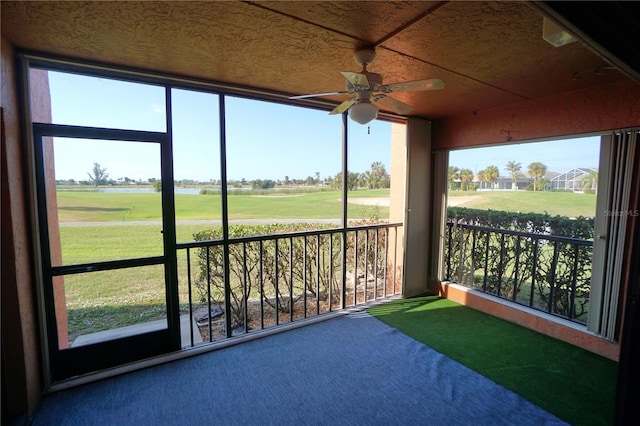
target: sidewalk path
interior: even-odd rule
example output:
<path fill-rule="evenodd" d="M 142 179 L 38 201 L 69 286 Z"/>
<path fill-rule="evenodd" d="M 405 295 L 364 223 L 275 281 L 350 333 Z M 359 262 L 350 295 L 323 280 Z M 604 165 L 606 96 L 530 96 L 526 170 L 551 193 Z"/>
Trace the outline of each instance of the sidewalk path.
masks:
<path fill-rule="evenodd" d="M 249 225 L 261 225 L 278 223 L 280 224 L 303 223 L 341 224 L 341 219 L 312 219 L 290 218 L 283 218 L 279 219 L 232 219 L 228 221 L 230 225 L 244 224 Z M 78 227 L 85 226 L 138 226 L 142 225 L 157 226 L 162 224 L 161 221 L 132 221 L 128 222 L 60 222 L 59 227 L 72 226 Z M 214 220 L 180 220 L 176 221 L 176 225 L 221 225 L 221 219 Z"/>

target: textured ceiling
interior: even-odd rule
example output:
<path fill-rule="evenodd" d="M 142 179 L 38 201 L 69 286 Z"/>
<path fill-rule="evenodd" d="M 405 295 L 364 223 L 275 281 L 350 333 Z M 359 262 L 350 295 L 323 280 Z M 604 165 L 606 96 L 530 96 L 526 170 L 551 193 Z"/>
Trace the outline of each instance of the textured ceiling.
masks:
<path fill-rule="evenodd" d="M 443 91 L 398 93 L 392 96 L 413 106 L 412 115 L 437 119 L 575 90 L 627 78 L 615 70 L 596 71 L 608 65 L 579 42 L 556 48 L 542 40 L 543 16 L 525 2 L 396 2 L 374 1 L 356 2 L 17 2 L 1 1 L 2 35 L 17 47 L 56 55 L 173 74 L 294 95 L 344 90 L 344 80 L 338 71 L 359 71 L 359 66 L 351 59 L 355 48 L 367 45 L 376 46 L 377 58 L 368 70 L 383 74 L 386 83 L 439 77 L 447 84 Z M 337 104 L 348 96 L 340 95 L 325 98 Z"/>

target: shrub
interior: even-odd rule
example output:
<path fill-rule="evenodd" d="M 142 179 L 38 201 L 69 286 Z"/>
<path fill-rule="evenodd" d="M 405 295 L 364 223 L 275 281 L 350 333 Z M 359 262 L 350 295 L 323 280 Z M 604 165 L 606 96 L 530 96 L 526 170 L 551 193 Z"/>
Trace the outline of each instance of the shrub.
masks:
<path fill-rule="evenodd" d="M 260 235 L 270 235 L 268 240 L 231 243 L 229 247 L 229 287 L 231 316 L 234 327 L 245 325 L 245 307 L 247 299 L 258 297 L 266 304 L 281 313 L 289 313 L 295 302 L 304 297 L 309 297 L 327 300 L 330 293 L 338 301 L 342 292 L 341 257 L 341 232 L 326 234 L 278 238 L 278 235 L 315 230 L 332 229 L 332 225 L 307 223 L 294 224 L 244 225 L 229 226 L 229 238 L 236 238 Z M 195 283 L 200 302 L 204 303 L 209 300 L 218 304 L 224 303 L 224 271 L 222 237 L 222 228 L 217 228 L 195 232 L 194 241 L 219 242 L 197 250 L 198 271 Z M 355 253 L 356 230 L 347 232 L 347 265 L 363 274 L 380 279 L 384 278 L 386 260 L 384 256 L 387 234 L 373 230 L 358 230 L 357 257 Z M 356 226 L 371 225 L 371 221 L 364 220 L 350 224 Z"/>
<path fill-rule="evenodd" d="M 544 310 L 582 322 L 586 321 L 590 288 L 592 247 L 583 244 L 579 250 L 573 242 L 556 242 L 524 235 L 503 234 L 498 231 L 471 229 L 455 226 L 459 224 L 465 224 L 544 235 L 552 235 L 593 241 L 594 231 L 594 218 L 579 217 L 574 219 L 561 216 L 551 216 L 547 214 L 523 213 L 450 207 L 448 211 L 448 221 L 454 225 L 446 232 L 447 240 L 445 247 L 449 279 L 528 305 L 532 300 L 532 307 Z"/>
<path fill-rule="evenodd" d="M 541 234 L 552 235 L 583 239 L 592 240 L 594 235 L 594 218 L 588 217 L 569 218 L 565 216 L 550 216 L 549 214 L 509 212 L 504 211 L 472 209 L 461 207 L 447 207 L 447 221 L 460 224 L 466 224 Z"/>

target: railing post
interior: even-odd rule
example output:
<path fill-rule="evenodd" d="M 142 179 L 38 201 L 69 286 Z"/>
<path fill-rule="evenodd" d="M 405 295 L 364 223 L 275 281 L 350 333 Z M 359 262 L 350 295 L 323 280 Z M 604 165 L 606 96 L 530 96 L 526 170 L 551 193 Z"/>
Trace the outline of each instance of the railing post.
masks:
<path fill-rule="evenodd" d="M 308 317 L 307 316 L 307 237 L 305 234 L 304 238 L 303 253 L 303 291 L 303 302 L 304 318 Z"/>
<path fill-rule="evenodd" d="M 365 273 L 363 290 L 364 296 L 364 303 L 366 303 L 368 298 L 368 293 L 367 289 L 368 285 L 368 281 L 369 259 L 369 229 L 365 229 L 365 258 L 364 265 Z"/>
<path fill-rule="evenodd" d="M 375 240 L 374 263 L 374 299 L 375 301 L 378 297 L 378 262 L 378 246 L 379 232 L 379 228 L 375 228 Z"/>
<path fill-rule="evenodd" d="M 532 274 L 529 306 L 533 308 L 534 302 L 536 278 L 537 266 L 538 252 L 539 242 L 539 238 L 535 238 L 534 243 L 532 257 Z"/>
<path fill-rule="evenodd" d="M 550 289 L 549 304 L 548 308 L 550 313 L 554 312 L 553 306 L 554 302 L 556 278 L 556 271 L 558 259 L 558 242 L 554 240 L 554 250 L 552 262 L 551 266 L 550 281 Z"/>
<path fill-rule="evenodd" d="M 482 288 L 485 293 L 487 291 L 487 287 L 488 265 L 488 260 L 490 244 L 490 234 L 487 230 L 486 235 L 485 256 L 484 267 L 484 271 L 483 284 Z"/>
<path fill-rule="evenodd" d="M 263 242 L 261 239 L 259 242 L 259 283 L 260 305 L 260 319 L 261 329 L 264 329 L 264 290 L 263 267 Z"/>
<path fill-rule="evenodd" d="M 289 239 L 289 266 L 290 264 L 289 279 L 290 284 L 289 287 L 289 304 L 290 322 L 293 322 L 294 300 L 293 299 L 294 296 L 293 293 L 294 284 L 293 263 L 294 259 L 293 254 L 293 239 L 291 236 Z"/>
<path fill-rule="evenodd" d="M 572 272 L 571 289 L 570 298 L 569 315 L 568 315 L 570 319 L 573 319 L 575 315 L 575 297 L 577 282 L 578 266 L 578 262 L 580 250 L 579 244 L 578 246 L 577 242 L 574 246 L 574 262 Z"/>
<path fill-rule="evenodd" d="M 386 228 L 385 229 L 385 241 L 384 264 L 384 270 L 383 289 L 384 287 L 383 293 L 385 299 L 387 297 L 388 275 L 388 267 L 389 259 L 388 255 L 389 233 L 389 227 L 388 227 Z"/>
<path fill-rule="evenodd" d="M 347 276 L 346 278 L 347 264 L 347 234 L 346 230 L 342 230 L 341 235 L 341 269 L 341 309 L 346 309 L 346 284 Z"/>
<path fill-rule="evenodd" d="M 458 273 L 458 277 L 457 282 L 462 284 L 464 282 L 463 279 L 463 275 L 464 263 L 463 259 L 464 253 L 464 228 L 460 227 L 459 229 L 458 227 L 459 237 L 459 256 Z"/>
<path fill-rule="evenodd" d="M 209 335 L 209 339 L 210 343 L 213 339 L 212 330 L 211 306 L 211 289 L 210 266 L 210 248 L 208 245 L 206 248 L 206 257 L 207 261 L 206 265 L 207 283 L 207 292 L 208 310 L 207 315 L 208 319 Z M 228 315 L 228 312 L 225 314 Z"/>
<path fill-rule="evenodd" d="M 317 280 L 316 285 L 316 315 L 320 315 L 320 245 L 321 241 L 319 232 L 316 236 L 316 241 L 317 245 L 316 252 L 316 265 L 317 269 L 316 271 L 317 275 L 316 276 Z"/>
<path fill-rule="evenodd" d="M 274 259 L 274 274 L 275 274 L 274 278 L 275 302 L 275 318 L 276 326 L 279 325 L 279 297 L 278 276 L 279 272 L 278 263 L 278 240 L 277 237 L 274 241 L 274 252 L 275 250 Z"/>
<path fill-rule="evenodd" d="M 447 232 L 448 236 L 447 241 L 447 275 L 446 279 L 451 281 L 451 261 L 452 255 L 451 251 L 452 247 L 452 233 L 453 225 L 451 222 L 447 222 Z"/>
<path fill-rule="evenodd" d="M 504 258 L 505 244 L 504 246 L 505 238 L 505 234 L 501 232 L 501 242 L 499 263 L 498 274 L 498 283 L 497 294 L 500 298 L 501 292 L 502 282 L 504 271 Z"/>
<path fill-rule="evenodd" d="M 515 259 L 514 274 L 513 293 L 512 300 L 515 301 L 517 297 L 517 294 L 519 290 L 518 282 L 519 274 L 519 268 L 520 252 L 521 252 L 520 248 L 521 238 L 518 234 L 516 241 Z"/>
<path fill-rule="evenodd" d="M 357 296 L 358 274 L 358 230 L 355 230 L 354 249 L 354 302 L 354 306 L 357 306 Z"/>
<path fill-rule="evenodd" d="M 477 230 L 473 228 L 472 237 L 471 259 L 470 265 L 471 273 L 471 274 L 472 284 L 471 282 L 472 287 L 475 287 L 475 254 L 477 247 Z"/>
<path fill-rule="evenodd" d="M 329 239 L 329 278 L 328 276 L 329 282 L 328 288 L 329 296 L 328 301 L 329 312 L 333 311 L 333 304 L 332 306 L 333 298 L 333 270 L 334 266 L 333 261 L 333 233 L 328 233 Z"/>
<path fill-rule="evenodd" d="M 248 325 L 249 318 L 248 317 L 248 301 L 249 293 L 247 289 L 248 276 L 247 267 L 247 261 L 246 242 L 243 242 L 243 303 L 244 317 L 243 319 L 244 323 L 245 333 L 248 333 L 249 326 Z"/>
<path fill-rule="evenodd" d="M 191 347 L 195 346 L 194 345 L 194 339 L 193 318 L 193 314 L 192 291 L 192 286 L 191 267 L 190 254 L 190 250 L 188 247 L 186 251 L 187 271 L 187 279 L 188 293 L 189 313 L 190 337 Z"/>
<path fill-rule="evenodd" d="M 398 236 L 397 227 L 394 227 L 394 252 L 393 273 L 393 294 L 396 295 L 397 293 L 396 285 L 397 283 L 397 260 L 398 240 Z"/>

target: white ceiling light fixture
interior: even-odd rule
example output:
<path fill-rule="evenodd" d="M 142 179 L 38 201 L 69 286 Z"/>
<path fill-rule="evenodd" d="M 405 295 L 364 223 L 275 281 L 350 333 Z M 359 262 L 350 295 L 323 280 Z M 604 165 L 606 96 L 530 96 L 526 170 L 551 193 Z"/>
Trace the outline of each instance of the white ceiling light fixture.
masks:
<path fill-rule="evenodd" d="M 350 118 L 360 124 L 366 124 L 378 117 L 379 108 L 374 103 L 378 103 L 401 115 L 407 115 L 413 108 L 409 105 L 387 95 L 396 92 L 437 90 L 444 89 L 445 83 L 439 79 L 431 79 L 401 82 L 390 84 L 383 84 L 382 75 L 368 71 L 367 67 L 375 58 L 375 52 L 371 47 L 355 51 L 354 60 L 363 67 L 360 73 L 352 72 L 340 72 L 346 78 L 346 90 L 337 92 L 323 93 L 295 96 L 288 99 L 298 99 L 345 94 L 355 94 L 356 96 L 345 100 L 329 113 L 332 115 L 345 113 L 348 109 Z"/>
<path fill-rule="evenodd" d="M 360 124 L 364 125 L 377 118 L 379 109 L 376 105 L 373 104 L 368 101 L 362 101 L 352 106 L 349 110 L 349 117 L 354 121 Z"/>

